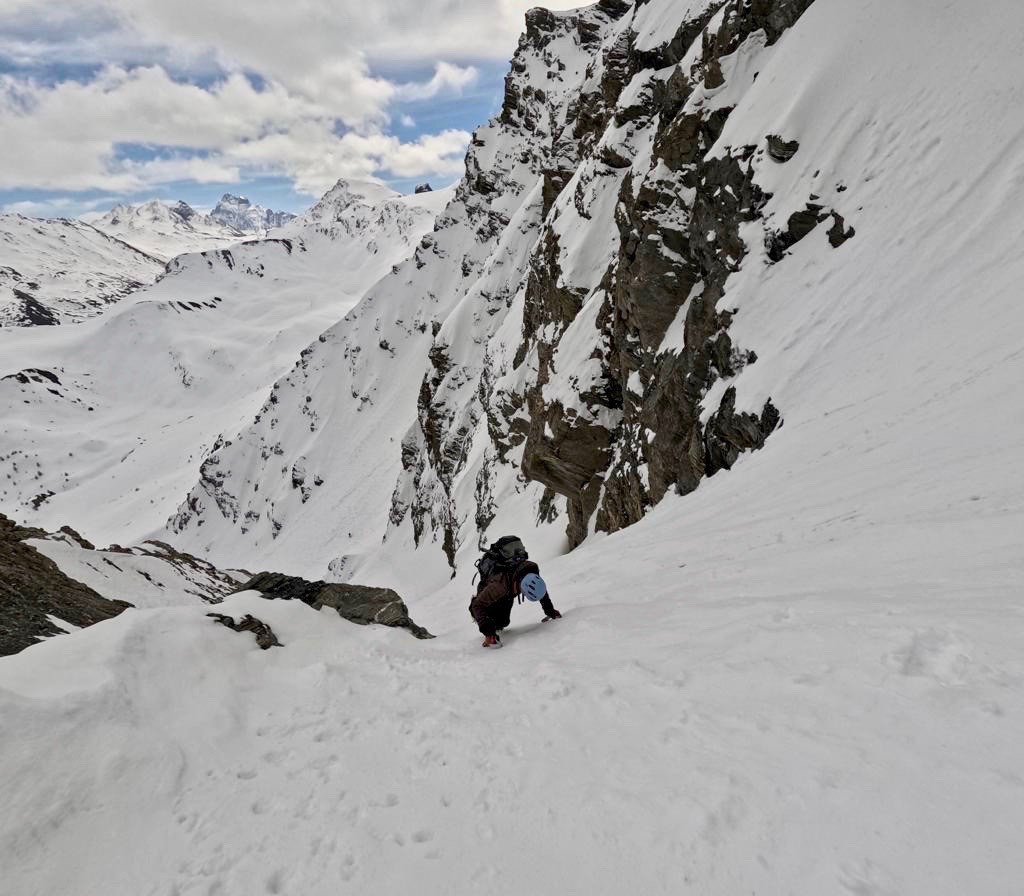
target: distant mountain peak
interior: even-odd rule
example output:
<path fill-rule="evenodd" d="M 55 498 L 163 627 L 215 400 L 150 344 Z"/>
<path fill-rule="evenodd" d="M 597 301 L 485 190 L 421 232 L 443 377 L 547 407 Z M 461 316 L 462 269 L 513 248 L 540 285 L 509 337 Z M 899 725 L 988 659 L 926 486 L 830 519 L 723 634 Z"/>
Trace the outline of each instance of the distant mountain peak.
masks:
<path fill-rule="evenodd" d="M 179 200 L 175 205 L 171 207 L 171 211 L 186 221 L 188 221 L 198 214 L 196 210 L 187 203 L 181 200 Z"/>
<path fill-rule="evenodd" d="M 287 212 L 274 211 L 257 204 L 253 205 L 247 197 L 225 193 L 208 217 L 215 222 L 246 233 L 262 233 L 285 224 L 296 216 Z"/>

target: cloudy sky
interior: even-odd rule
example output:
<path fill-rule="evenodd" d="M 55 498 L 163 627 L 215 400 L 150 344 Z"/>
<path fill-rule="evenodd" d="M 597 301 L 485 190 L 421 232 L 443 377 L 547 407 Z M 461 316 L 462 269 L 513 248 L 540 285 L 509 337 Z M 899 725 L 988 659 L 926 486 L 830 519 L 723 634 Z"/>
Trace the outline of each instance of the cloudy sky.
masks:
<path fill-rule="evenodd" d="M 206 208 L 227 190 L 278 209 L 301 210 L 340 177 L 380 179 L 405 192 L 424 179 L 440 185 L 458 177 L 470 131 L 499 108 L 504 73 L 522 27 L 524 13 L 536 0 L 106 0 L 0 0 L 0 210 L 33 215 L 75 215 L 154 197 L 181 199 Z M 545 2 L 553 9 L 580 5 L 576 0 Z"/>

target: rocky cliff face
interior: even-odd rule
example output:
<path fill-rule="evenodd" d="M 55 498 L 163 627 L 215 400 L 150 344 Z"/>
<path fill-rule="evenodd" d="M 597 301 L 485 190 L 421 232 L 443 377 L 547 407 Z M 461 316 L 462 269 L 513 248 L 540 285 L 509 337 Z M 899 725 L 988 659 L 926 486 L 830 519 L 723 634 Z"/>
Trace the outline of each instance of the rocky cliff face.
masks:
<path fill-rule="evenodd" d="M 778 43 L 810 7 L 813 0 L 605 0 L 576 12 L 531 11 L 508 77 L 500 116 L 475 133 L 454 199 L 411 259 L 373 289 L 348 318 L 307 349 L 293 373 L 277 384 L 255 427 L 211 457 L 219 478 L 202 482 L 175 523 L 178 534 L 199 549 L 214 550 L 241 526 L 251 548 L 300 544 L 311 563 L 328 562 L 336 578 L 352 576 L 383 537 L 393 550 L 440 547 L 449 571 L 501 528 L 531 520 L 564 527 L 569 548 L 595 530 L 612 531 L 633 523 L 667 494 L 692 492 L 702 478 L 730 468 L 742 452 L 762 447 L 785 415 L 765 388 L 755 403 L 738 399 L 735 383 L 757 360 L 757 345 L 736 343 L 731 326 L 754 295 L 731 291 L 731 278 L 746 266 L 784 264 L 793 245 L 825 221 L 835 248 L 854 234 L 841 215 L 810 193 L 783 225 L 764 212 L 772 194 L 759 185 L 765 167 L 798 164 L 800 145 L 791 135 L 766 132 L 735 146 L 722 136 Z M 296 464 L 303 476 L 331 484 L 323 490 L 296 488 Z M 398 477 L 389 499 L 380 485 L 394 469 Z M 334 457 L 344 439 L 344 463 Z M 338 541 L 351 549 L 338 557 Z"/>
<path fill-rule="evenodd" d="M 732 388 L 712 392 L 757 358 L 754 347 L 734 345 L 728 331 L 737 310 L 728 303 L 728 277 L 743 264 L 751 240 L 777 247 L 780 238 L 760 218 L 767 197 L 755 181 L 759 164 L 784 164 L 799 147 L 767 133 L 760 145 L 714 147 L 737 101 L 756 76 L 758 61 L 812 2 L 737 2 L 599 4 L 596 9 L 562 17 L 533 10 L 507 85 L 500 121 L 506 128 L 529 132 L 545 153 L 538 172 L 542 223 L 517 287 L 523 298 L 519 339 L 510 357 L 511 339 L 460 360 L 437 338 L 421 392 L 418 433 L 422 448 L 404 461 L 418 481 L 408 505 L 414 520 L 454 501 L 476 418 L 487 418 L 491 443 L 477 472 L 474 521 L 482 535 L 497 500 L 494 466 L 519 464 L 524 478 L 547 487 L 537 513 L 541 519 L 555 494 L 565 498 L 570 547 L 594 530 L 612 531 L 630 524 L 670 491 L 691 492 L 703 477 L 731 466 L 741 452 L 761 447 L 782 418 L 769 397 L 759 409 L 738 411 Z M 562 30 L 574 31 L 580 50 L 592 54 L 582 82 L 558 107 L 534 82 L 530 64 Z M 466 536 L 466 518 L 457 511 L 440 516 L 448 557 Z M 813 217 L 804 234 L 828 215 L 809 205 Z M 676 8 L 683 14 L 665 29 L 665 14 Z M 391 522 L 400 522 L 405 507 L 396 503 Z M 455 412 L 480 403 L 476 413 Z M 493 362 L 504 354 L 498 377 Z"/>
<path fill-rule="evenodd" d="M 521 357 L 536 352 L 538 373 L 523 395 L 531 416 L 523 462 L 524 472 L 568 499 L 570 544 L 578 544 L 592 528 L 610 532 L 636 521 L 669 491 L 692 492 L 702 477 L 730 467 L 741 451 L 761 447 L 781 417 L 769 398 L 757 413 L 735 411 L 735 391 L 726 390 L 717 409 L 705 400 L 715 383 L 732 378 L 757 356 L 752 348 L 734 346 L 728 332 L 736 310 L 728 306 L 727 284 L 748 253 L 746 226 L 758 222 L 767 197 L 755 182 L 756 165 L 769 145 L 714 148 L 740 94 L 756 74 L 757 60 L 810 5 L 810 0 L 772 3 L 740 2 L 691 4 L 674 32 L 646 38 L 645 21 L 659 12 L 654 4 L 638 5 L 631 25 L 602 51 L 600 83 L 582 97 L 574 128 L 577 138 L 596 147 L 577 176 L 578 185 L 603 179 L 618 183 L 613 225 L 619 234 L 616 253 L 597 290 L 576 287 L 563 275 L 564 257 L 572 255 L 572 233 L 553 221 L 546 223 L 538 272 L 526 299 L 534 321 L 525 320 Z M 560 352 L 562 340 L 578 321 L 591 329 L 593 371 L 581 389 L 570 347 Z M 585 325 L 579 314 L 590 303 Z"/>

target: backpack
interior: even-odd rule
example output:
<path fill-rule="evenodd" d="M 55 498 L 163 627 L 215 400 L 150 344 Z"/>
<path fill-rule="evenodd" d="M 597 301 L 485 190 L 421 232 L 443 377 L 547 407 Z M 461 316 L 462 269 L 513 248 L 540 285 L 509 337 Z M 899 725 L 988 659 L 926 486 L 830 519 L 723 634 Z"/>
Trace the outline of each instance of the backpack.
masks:
<path fill-rule="evenodd" d="M 476 590 L 478 594 L 487 581 L 496 574 L 507 572 L 516 567 L 529 556 L 521 540 L 515 536 L 504 536 L 492 544 L 475 563 L 480 580 Z"/>

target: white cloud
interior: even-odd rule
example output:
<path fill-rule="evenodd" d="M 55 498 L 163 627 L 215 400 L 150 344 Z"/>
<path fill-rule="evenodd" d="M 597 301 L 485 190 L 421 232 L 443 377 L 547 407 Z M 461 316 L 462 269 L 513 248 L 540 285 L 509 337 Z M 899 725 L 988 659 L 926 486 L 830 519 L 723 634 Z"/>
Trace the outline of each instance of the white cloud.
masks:
<path fill-rule="evenodd" d="M 445 91 L 460 92 L 477 81 L 479 74 L 478 70 L 473 66 L 463 67 L 442 61 L 436 64 L 433 77 L 428 82 L 403 84 L 397 91 L 399 98 L 407 100 L 420 101 L 432 98 Z"/>
<path fill-rule="evenodd" d="M 8 76 L 0 77 L 0 128 L 7 138 L 0 143 L 0 188 L 101 189 L 117 192 L 133 192 L 164 183 L 187 180 L 199 183 L 237 182 L 245 171 L 288 175 L 300 190 L 315 193 L 330 186 L 339 176 L 367 178 L 389 172 L 397 176 L 457 174 L 469 134 L 463 131 L 446 131 L 407 143 L 384 133 L 377 124 L 364 119 L 359 130 L 338 133 L 336 110 L 270 82 L 258 88 L 239 73 L 207 88 L 173 81 L 161 68 L 127 70 L 110 66 L 88 83 L 64 82 L 51 87 L 23 82 Z M 116 149 L 121 144 L 162 147 L 164 155 L 148 160 L 118 159 Z M 427 86 L 435 92 L 454 80 L 471 81 L 464 70 L 441 71 Z"/>
<path fill-rule="evenodd" d="M 383 132 L 334 134 L 329 128 L 314 124 L 305 124 L 285 133 L 275 134 L 237 145 L 225 153 L 225 158 L 247 169 L 283 173 L 293 178 L 297 190 L 316 195 L 327 189 L 340 177 L 365 180 L 388 174 L 399 177 L 416 177 L 429 175 L 454 176 L 462 172 L 464 152 L 470 137 L 467 131 L 451 130 L 434 135 L 424 135 L 410 144 Z"/>
<path fill-rule="evenodd" d="M 425 135 L 413 143 L 401 143 L 393 137 L 389 138 L 392 142 L 382 160 L 382 166 L 398 177 L 415 177 L 429 173 L 436 173 L 442 175 L 455 175 L 463 172 L 465 151 L 471 135 L 465 131 L 448 130 L 438 134 Z"/>
<path fill-rule="evenodd" d="M 65 0 L 60 4 L 41 4 L 36 0 L 0 0 L 0 53 L 25 72 L 0 76 L 0 189 L 27 188 L 132 192 L 177 180 L 234 182 L 254 172 L 279 172 L 293 178 L 298 189 L 317 193 L 339 177 L 458 175 L 469 134 L 447 129 L 406 143 L 387 131 L 394 102 L 421 102 L 460 92 L 477 82 L 480 73 L 470 60 L 509 57 L 531 0 L 389 0 L 384 4 L 353 0 L 302 0 L 284 5 L 278 0 L 174 0 Z M 374 73 L 369 60 L 387 70 L 432 68 L 432 76 L 418 83 L 390 80 Z M 156 159 L 121 159 L 123 145 L 155 146 Z M 53 73 L 80 66 L 75 79 L 53 81 Z M 399 119 L 404 127 L 416 127 L 407 113 Z"/>
<path fill-rule="evenodd" d="M 43 200 L 25 200 L 8 203 L 0 206 L 0 212 L 23 215 L 27 217 L 78 217 L 84 221 L 90 222 L 102 216 L 113 203 L 117 197 L 106 196 L 86 201 L 77 196 L 57 196 Z M 84 208 L 92 210 L 81 213 Z"/>

